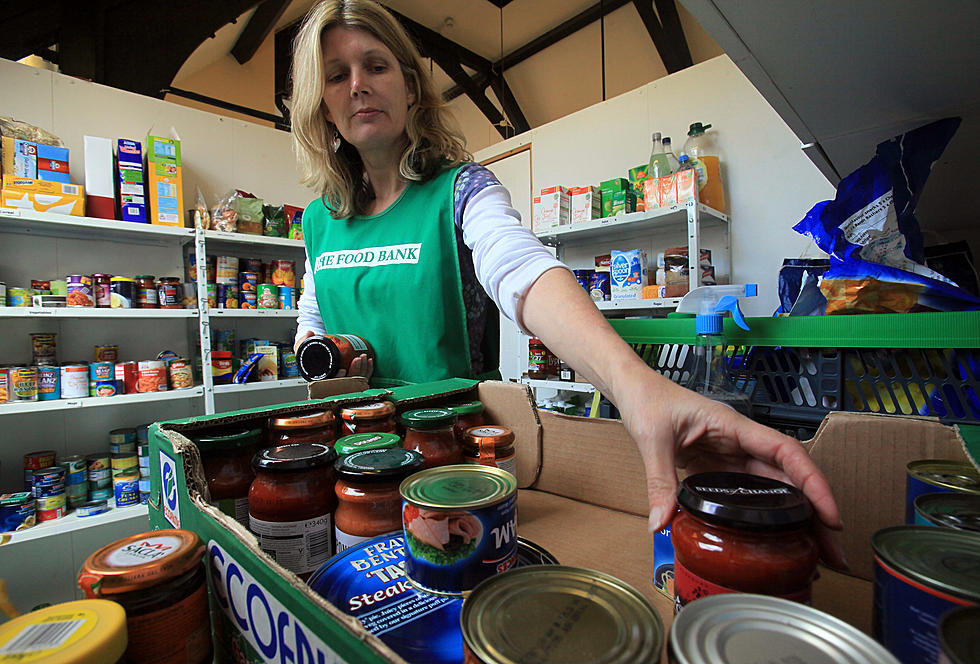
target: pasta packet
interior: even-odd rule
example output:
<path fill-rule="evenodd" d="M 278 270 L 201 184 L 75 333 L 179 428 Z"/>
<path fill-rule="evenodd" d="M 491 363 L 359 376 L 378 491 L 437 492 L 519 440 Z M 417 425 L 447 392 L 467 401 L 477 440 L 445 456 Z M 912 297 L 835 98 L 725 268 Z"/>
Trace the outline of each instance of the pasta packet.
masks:
<path fill-rule="evenodd" d="M 238 232 L 238 216 L 235 206 L 235 201 L 238 197 L 237 191 L 232 191 L 212 209 L 211 220 L 211 226 L 212 230 L 227 232 Z"/>

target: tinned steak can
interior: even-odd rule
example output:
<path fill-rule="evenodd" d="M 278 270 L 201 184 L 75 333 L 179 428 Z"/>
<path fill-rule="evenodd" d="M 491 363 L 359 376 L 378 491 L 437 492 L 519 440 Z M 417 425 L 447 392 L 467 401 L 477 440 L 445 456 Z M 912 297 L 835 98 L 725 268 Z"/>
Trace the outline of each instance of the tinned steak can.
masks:
<path fill-rule="evenodd" d="M 516 507 L 517 483 L 513 475 L 497 468 L 467 464 L 436 467 L 412 475 L 401 483 L 403 529 L 406 543 L 405 573 L 410 582 L 418 588 L 431 593 L 454 597 L 463 597 L 483 580 L 512 568 L 517 561 Z"/>
<path fill-rule="evenodd" d="M 980 495 L 980 472 L 967 461 L 934 459 L 911 461 L 906 467 L 906 524 L 915 524 L 915 500 L 921 495 L 940 492 Z"/>

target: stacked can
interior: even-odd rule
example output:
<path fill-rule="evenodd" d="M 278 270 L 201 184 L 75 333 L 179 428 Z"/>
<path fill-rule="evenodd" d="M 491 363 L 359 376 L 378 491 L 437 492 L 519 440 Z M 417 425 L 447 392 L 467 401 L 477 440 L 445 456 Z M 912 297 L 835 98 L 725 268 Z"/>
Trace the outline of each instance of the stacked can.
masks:
<path fill-rule="evenodd" d="M 79 505 L 88 501 L 87 463 L 84 457 L 77 455 L 62 458 L 58 465 L 65 469 L 65 478 L 66 496 L 69 507 L 73 509 Z"/>
<path fill-rule="evenodd" d="M 8 397 L 10 401 L 38 401 L 38 388 L 37 367 L 13 366 L 2 370 L 8 373 Z"/>
<path fill-rule="evenodd" d="M 116 362 L 114 371 L 117 394 L 133 394 L 139 392 L 139 372 L 138 363 L 134 361 Z"/>
<path fill-rule="evenodd" d="M 259 275 L 257 272 L 246 272 L 240 272 L 239 279 L 239 286 L 242 309 L 255 309 L 257 302 L 257 290 Z"/>
<path fill-rule="evenodd" d="M 36 366 L 37 372 L 38 400 L 56 400 L 61 398 L 61 368 L 56 366 Z"/>
<path fill-rule="evenodd" d="M 73 364 L 69 363 L 61 366 L 61 398 L 66 399 L 72 399 L 86 397 L 89 395 L 89 370 L 88 365 L 82 364 Z"/>
<path fill-rule="evenodd" d="M 239 258 L 230 256 L 218 256 L 217 261 L 216 275 L 217 289 L 217 300 L 218 308 L 233 309 L 239 309 Z"/>
<path fill-rule="evenodd" d="M 43 450 L 25 454 L 24 459 L 24 463 L 25 483 L 24 490 L 28 492 L 33 492 L 34 478 L 34 472 L 43 468 L 47 468 L 55 465 L 56 459 L 56 452 L 53 450 Z"/>
<path fill-rule="evenodd" d="M 115 368 L 113 362 L 102 362 L 89 363 L 89 397 L 98 397 L 114 396 L 117 392 L 115 373 Z"/>
<path fill-rule="evenodd" d="M 142 505 L 148 503 L 150 488 L 150 466 L 149 447 L 148 443 L 140 443 L 138 447 L 139 477 L 139 501 Z"/>
<path fill-rule="evenodd" d="M 34 471 L 33 484 L 33 493 L 35 501 L 36 518 L 38 522 L 53 520 L 64 517 L 67 512 L 67 506 L 65 482 L 66 475 L 65 468 L 61 466 L 52 466 Z"/>
<path fill-rule="evenodd" d="M 112 495 L 112 481 L 110 459 L 109 453 L 97 453 L 86 456 L 87 477 L 89 484 L 89 501 L 95 501 L 108 500 Z"/>

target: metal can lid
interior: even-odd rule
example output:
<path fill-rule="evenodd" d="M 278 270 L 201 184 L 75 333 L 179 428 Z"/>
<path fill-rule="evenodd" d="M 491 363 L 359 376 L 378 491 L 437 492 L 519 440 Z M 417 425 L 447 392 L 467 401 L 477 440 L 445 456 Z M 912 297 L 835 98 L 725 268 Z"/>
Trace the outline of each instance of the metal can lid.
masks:
<path fill-rule="evenodd" d="M 473 446 L 478 446 L 482 443 L 492 444 L 495 448 L 500 447 L 505 447 L 513 444 L 515 440 L 515 436 L 513 432 L 510 428 L 499 425 L 484 425 L 467 429 L 464 435 L 464 443 Z"/>
<path fill-rule="evenodd" d="M 136 429 L 133 427 L 128 427 L 124 428 L 120 428 L 114 429 L 109 431 L 110 442 L 116 442 L 112 439 L 121 439 L 120 442 L 126 442 L 135 441 L 136 433 Z"/>
<path fill-rule="evenodd" d="M 177 529 L 153 531 L 130 536 L 104 546 L 89 556 L 84 563 L 79 573 L 78 584 L 89 595 L 112 595 L 147 588 L 181 575 L 201 564 L 205 548 L 203 543 L 195 532 Z"/>
<path fill-rule="evenodd" d="M 85 517 L 100 514 L 109 510 L 108 499 L 102 499 L 100 500 L 91 500 L 77 504 L 74 508 L 78 517 Z"/>
<path fill-rule="evenodd" d="M 221 432 L 198 435 L 193 434 L 189 436 L 204 452 L 222 449 L 232 449 L 241 447 L 259 445 L 262 440 L 262 431 L 259 427 L 254 429 L 228 430 Z"/>
<path fill-rule="evenodd" d="M 925 483 L 950 491 L 980 494 L 980 472 L 973 465 L 966 461 L 961 461 L 937 459 L 927 459 L 909 462 L 906 467 L 908 474 Z"/>
<path fill-rule="evenodd" d="M 704 597 L 687 605 L 675 617 L 670 630 L 668 649 L 671 661 L 677 664 L 700 664 L 704 662 L 725 662 L 729 664 L 751 664 L 763 659 L 767 661 L 793 661 L 802 664 L 835 664 L 846 661 L 850 664 L 898 664 L 898 660 L 878 643 L 852 626 L 834 617 L 803 604 L 769 596 L 749 594 L 720 594 Z"/>
<path fill-rule="evenodd" d="M 613 576 L 597 571 L 559 565 L 517 568 L 492 577 L 480 583 L 464 601 L 460 619 L 464 642 L 479 661 L 500 664 L 534 661 L 543 664 L 563 662 L 592 662 L 606 664 L 620 664 L 658 661 L 664 635 L 662 622 L 649 602 L 635 589 Z"/>
<path fill-rule="evenodd" d="M 954 609 L 945 614 L 940 620 L 938 632 L 941 651 L 945 656 L 945 660 L 940 657 L 940 661 L 948 661 L 951 664 L 976 664 L 980 652 L 980 607 L 975 606 Z"/>
<path fill-rule="evenodd" d="M 539 545 L 525 538 L 518 536 L 517 540 L 518 544 L 518 566 L 543 565 L 558 565 L 559 563 L 556 557 L 548 551 Z"/>
<path fill-rule="evenodd" d="M 401 448 L 387 449 L 371 449 L 358 451 L 340 458 L 336 461 L 334 466 L 339 479 L 355 482 L 392 482 L 402 479 L 425 468 L 425 457 L 418 452 Z"/>
<path fill-rule="evenodd" d="M 396 434 L 383 432 L 375 433 L 363 433 L 344 436 L 338 439 L 334 444 L 334 448 L 340 455 L 351 454 L 358 451 L 374 449 L 386 449 L 402 447 L 402 438 Z"/>
<path fill-rule="evenodd" d="M 325 410 L 321 410 L 311 412 L 271 418 L 269 420 L 269 424 L 270 428 L 279 429 L 289 429 L 319 427 L 327 426 L 331 424 L 335 421 L 335 416 L 333 412 Z"/>
<path fill-rule="evenodd" d="M 261 450 L 253 457 L 252 464 L 254 469 L 269 472 L 291 472 L 308 470 L 325 466 L 333 463 L 337 457 L 336 451 L 329 445 L 321 443 L 292 443 L 270 447 Z"/>
<path fill-rule="evenodd" d="M 484 412 L 484 407 L 481 401 L 477 400 L 474 400 L 469 402 L 451 405 L 447 407 L 461 416 L 464 415 L 478 414 Z"/>
<path fill-rule="evenodd" d="M 408 411 L 399 416 L 401 423 L 407 427 L 419 429 L 431 429 L 444 427 L 453 425 L 457 421 L 457 416 L 455 412 L 446 408 L 427 408 Z"/>
<path fill-rule="evenodd" d="M 114 662 L 123 656 L 127 646 L 127 626 L 125 609 L 116 602 L 100 599 L 88 599 L 62 603 L 40 609 L 11 620 L 0 627 L 0 661 L 28 661 L 38 664 L 93 664 L 97 662 Z M 73 625 L 70 636 L 39 647 L 34 630 L 57 625 Z"/>
<path fill-rule="evenodd" d="M 708 522 L 735 528 L 758 529 L 773 529 L 796 528 L 803 526 L 812 518 L 813 509 L 800 489 L 773 479 L 742 473 L 712 472 L 691 475 L 682 482 L 677 501 L 683 509 Z"/>
<path fill-rule="evenodd" d="M 365 419 L 376 419 L 392 416 L 395 412 L 394 405 L 388 401 L 379 401 L 372 403 L 346 407 L 341 410 L 341 416 L 343 420 L 349 421 L 353 421 Z"/>
<path fill-rule="evenodd" d="M 919 495 L 914 502 L 915 511 L 931 524 L 941 526 L 976 532 L 980 533 L 980 496 L 971 494 L 959 493 L 942 492 Z"/>
<path fill-rule="evenodd" d="M 435 509 L 456 509 L 489 506 L 516 494 L 517 482 L 513 475 L 503 470 L 493 467 L 469 464 L 461 464 L 432 468 L 416 473 L 402 482 L 400 489 L 403 499 L 417 506 Z"/>
<path fill-rule="evenodd" d="M 872 537 L 872 547 L 876 559 L 892 570 L 920 584 L 953 596 L 967 599 L 975 603 L 980 602 L 980 534 L 959 530 L 926 526 L 898 526 L 879 530 Z"/>

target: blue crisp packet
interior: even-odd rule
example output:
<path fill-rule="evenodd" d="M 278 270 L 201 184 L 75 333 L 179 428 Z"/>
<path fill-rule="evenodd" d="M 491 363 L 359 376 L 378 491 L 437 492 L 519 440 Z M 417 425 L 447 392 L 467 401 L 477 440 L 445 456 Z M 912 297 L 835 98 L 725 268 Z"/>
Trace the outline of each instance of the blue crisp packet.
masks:
<path fill-rule="evenodd" d="M 260 358 L 263 357 L 263 353 L 251 353 L 248 357 L 242 364 L 232 381 L 235 384 L 241 384 L 246 383 L 248 378 L 257 364 Z"/>

